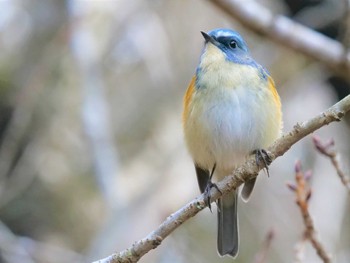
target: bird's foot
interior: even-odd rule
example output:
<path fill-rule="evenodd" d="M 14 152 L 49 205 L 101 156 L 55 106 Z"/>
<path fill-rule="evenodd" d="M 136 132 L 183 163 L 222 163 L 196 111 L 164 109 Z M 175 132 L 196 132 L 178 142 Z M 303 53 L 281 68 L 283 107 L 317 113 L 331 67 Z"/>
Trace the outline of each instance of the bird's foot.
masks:
<path fill-rule="evenodd" d="M 211 190 L 213 187 L 222 194 L 221 190 L 218 187 L 218 186 L 209 179 L 209 180 L 205 189 L 204 194 L 204 199 L 206 204 L 212 213 L 211 204 Z"/>
<path fill-rule="evenodd" d="M 270 165 L 272 161 L 270 156 L 269 155 L 266 150 L 262 149 L 258 149 L 253 151 L 253 154 L 255 154 L 256 162 L 257 166 L 264 166 L 262 167 L 266 170 L 268 177 L 269 175 L 269 170 L 268 166 Z"/>
<path fill-rule="evenodd" d="M 211 193 L 210 195 L 211 190 L 213 187 L 217 189 L 217 191 L 218 191 L 222 194 L 221 190 L 220 190 L 216 184 L 212 182 L 212 178 L 215 170 L 216 168 L 216 163 L 215 163 L 212 170 L 209 178 L 208 179 L 207 185 L 204 192 L 204 199 L 206 204 L 212 213 L 210 198 L 211 200 Z"/>

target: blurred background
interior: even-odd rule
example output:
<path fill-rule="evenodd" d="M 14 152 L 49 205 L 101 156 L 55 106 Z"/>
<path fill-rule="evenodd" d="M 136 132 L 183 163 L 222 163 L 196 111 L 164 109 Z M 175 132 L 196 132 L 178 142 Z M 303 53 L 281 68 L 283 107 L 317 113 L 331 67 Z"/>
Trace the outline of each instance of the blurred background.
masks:
<path fill-rule="evenodd" d="M 222 27 L 238 30 L 245 38 L 255 59 L 268 68 L 275 81 L 282 100 L 284 116 L 284 131 L 288 131 L 298 122 L 306 120 L 324 110 L 350 92 L 348 83 L 332 74 L 326 67 L 244 28 L 236 21 L 224 15 L 213 4 L 203 0 L 180 1 L 138 0 L 93 1 L 29 0 L 2 0 L 0 4 L 0 248 L 0 262 L 8 263 L 19 262 L 90 262 L 126 248 L 152 231 L 169 215 L 199 194 L 194 168 L 190 157 L 185 148 L 181 125 L 182 97 L 195 70 L 204 43 L 200 32 Z M 241 239 L 240 253 L 235 262 L 254 262 L 268 232 L 273 230 L 274 235 L 266 262 L 296 262 L 296 247 L 302 238 L 304 228 L 294 195 L 286 186 L 286 181 L 294 181 L 294 164 L 297 159 L 301 159 L 304 170 L 313 170 L 310 210 L 320 237 L 326 248 L 333 256 L 334 262 L 345 263 L 350 262 L 350 216 L 349 197 L 329 161 L 314 150 L 310 135 L 272 164 L 269 178 L 262 172 L 250 203 L 239 202 L 240 235 Z M 175 263 L 196 262 L 232 262 L 231 258 L 219 258 L 216 251 L 216 214 L 206 209 L 179 228 L 164 241 L 161 246 L 144 256 L 140 262 Z M 267 7 L 274 13 L 284 14 L 333 38 L 341 39 L 343 30 L 344 1 L 306 0 L 292 1 L 260 0 L 261 4 Z M 349 129 L 347 120 L 320 129 L 316 134 L 325 139 L 334 138 L 344 170 L 349 174 Z M 305 244 L 303 262 L 321 262 L 310 245 Z"/>

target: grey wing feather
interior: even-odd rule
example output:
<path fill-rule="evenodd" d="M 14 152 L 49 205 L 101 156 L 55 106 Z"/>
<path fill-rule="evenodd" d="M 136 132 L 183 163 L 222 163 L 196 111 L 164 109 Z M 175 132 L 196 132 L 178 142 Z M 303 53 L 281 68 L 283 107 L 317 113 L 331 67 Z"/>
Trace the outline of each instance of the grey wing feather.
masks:
<path fill-rule="evenodd" d="M 195 168 L 197 177 L 198 184 L 201 192 L 202 193 L 204 192 L 207 186 L 209 179 L 209 171 L 205 169 L 200 168 L 200 167 L 195 164 Z"/>
<path fill-rule="evenodd" d="M 241 197 L 243 201 L 248 202 L 254 188 L 256 180 L 256 178 L 254 178 L 246 182 L 245 183 L 241 192 Z"/>

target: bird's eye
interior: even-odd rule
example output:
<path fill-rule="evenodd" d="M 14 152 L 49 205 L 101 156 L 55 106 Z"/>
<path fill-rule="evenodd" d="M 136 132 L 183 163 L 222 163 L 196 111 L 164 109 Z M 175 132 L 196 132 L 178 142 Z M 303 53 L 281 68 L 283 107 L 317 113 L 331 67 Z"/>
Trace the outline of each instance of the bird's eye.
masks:
<path fill-rule="evenodd" d="M 232 40 L 229 42 L 229 46 L 234 49 L 238 46 L 237 45 L 236 41 Z"/>

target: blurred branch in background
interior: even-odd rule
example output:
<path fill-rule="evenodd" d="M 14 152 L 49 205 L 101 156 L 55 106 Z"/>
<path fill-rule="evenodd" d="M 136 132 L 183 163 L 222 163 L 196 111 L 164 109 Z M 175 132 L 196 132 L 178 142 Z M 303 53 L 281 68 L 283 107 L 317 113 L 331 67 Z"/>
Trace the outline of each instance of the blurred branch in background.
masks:
<path fill-rule="evenodd" d="M 301 263 L 305 262 L 305 248 L 307 240 L 305 239 L 305 235 L 303 235 L 303 236 L 299 242 L 295 245 L 294 250 L 295 254 L 295 258 L 294 262 L 297 263 Z"/>
<path fill-rule="evenodd" d="M 268 262 L 267 258 L 271 248 L 271 244 L 274 239 L 276 234 L 274 229 L 270 229 L 272 230 L 269 230 L 261 247 L 261 250 L 257 253 L 253 262 L 256 263 L 266 263 Z"/>
<path fill-rule="evenodd" d="M 88 24 L 89 20 L 85 18 L 88 16 L 89 10 L 84 3 L 76 2 L 71 2 L 69 9 L 71 16 L 71 50 L 77 62 L 78 70 L 81 75 L 83 100 L 82 109 L 82 117 L 86 134 L 91 146 L 91 150 L 93 157 L 93 161 L 96 173 L 95 176 L 102 193 L 110 207 L 119 207 L 123 196 L 121 192 L 122 188 L 118 182 L 119 176 L 117 150 L 113 142 L 110 108 L 106 97 L 101 68 L 101 56 L 104 52 L 99 39 L 99 32 Z"/>
<path fill-rule="evenodd" d="M 56 57 L 52 57 L 51 54 L 55 53 L 58 44 L 66 32 L 65 28 L 59 30 L 50 42 L 44 48 L 40 57 L 35 65 L 31 67 L 31 73 L 26 80 L 25 87 L 18 92 L 12 102 L 13 111 L 10 119 L 2 133 L 0 148 L 0 183 L 1 187 L 0 192 L 1 197 L 0 206 L 5 205 L 28 187 L 34 176 L 35 172 L 29 174 L 23 173 L 18 173 L 18 171 L 29 171 L 27 166 L 21 170 L 15 166 L 21 166 L 22 162 L 27 162 L 31 156 L 32 147 L 31 140 L 35 139 L 32 133 L 35 128 L 33 125 L 35 112 L 38 106 L 38 103 L 47 86 L 46 86 L 51 76 L 48 70 Z M 31 63 L 29 59 L 27 63 Z M 20 82 L 20 80 L 15 81 Z"/>
<path fill-rule="evenodd" d="M 1 1 L 0 36 L 1 53 L 0 58 L 0 180 L 0 212 L 1 220 L 17 240 L 23 241 L 23 247 L 34 262 L 77 262 L 81 256 L 71 257 L 73 251 L 86 247 L 93 232 L 93 219 L 85 216 L 84 210 L 91 212 L 91 200 L 96 203 L 101 199 L 94 196 L 95 184 L 90 187 L 89 169 L 83 168 L 85 155 L 76 153 L 84 149 L 84 140 L 80 140 L 79 125 L 71 106 L 77 98 L 74 86 L 77 76 L 70 66 L 66 39 L 68 31 L 66 1 L 49 0 L 44 2 L 31 1 Z M 11 257 L 17 251 L 8 249 L 0 254 L 0 262 L 26 262 Z M 102 210 L 95 206 L 96 213 Z M 6 122 L 2 120 L 7 113 Z M 83 216 L 85 222 L 81 222 Z"/>
<path fill-rule="evenodd" d="M 313 136 L 313 142 L 318 152 L 325 156 L 329 158 L 337 173 L 340 179 L 343 184 L 347 189 L 349 194 L 350 194 L 350 180 L 349 176 L 347 176 L 341 168 L 338 159 L 338 155 L 336 151 L 331 149 L 334 145 L 334 140 L 332 139 L 326 142 L 321 141 L 321 140 L 317 135 Z"/>
<path fill-rule="evenodd" d="M 165 238 L 169 236 L 172 232 L 186 221 L 197 214 L 207 206 L 203 194 L 193 200 L 177 211 L 169 216 L 157 229 L 153 231 L 146 237 L 136 242 L 130 247 L 125 250 L 94 262 L 97 263 L 115 263 L 138 262 L 140 258 L 151 250 L 157 248 Z M 311 119 L 300 124 L 296 124 L 291 132 L 286 133 L 271 146 L 268 149 L 272 161 L 286 153 L 295 143 L 316 130 L 335 121 L 340 121 L 345 114 L 350 111 L 350 95 L 345 98 L 322 113 Z M 233 171 L 232 175 L 226 177 L 217 184 L 218 189 L 212 189 L 210 194 L 211 202 L 216 201 L 220 196 L 238 188 L 244 182 L 257 176 L 259 172 L 263 167 L 258 167 L 255 156 L 249 158 L 244 164 Z M 311 241 L 317 245 L 315 237 L 310 236 Z"/>
<path fill-rule="evenodd" d="M 304 235 L 302 241 L 299 246 L 300 251 L 297 251 L 297 258 L 300 259 L 300 255 L 303 248 L 302 244 L 305 240 L 309 240 L 319 256 L 324 263 L 332 263 L 331 259 L 329 255 L 326 251 L 323 244 L 320 241 L 312 219 L 309 212 L 308 203 L 311 197 L 312 192 L 310 187 L 308 183 L 311 177 L 311 172 L 306 173 L 302 173 L 301 162 L 297 161 L 295 168 L 295 178 L 296 184 L 289 183 L 288 185 L 289 189 L 295 192 L 296 198 L 296 202 L 300 209 L 305 227 Z"/>
<path fill-rule="evenodd" d="M 343 0 L 345 3 L 345 9 L 343 21 L 342 26 L 342 33 L 341 40 L 343 44 L 345 50 L 344 51 L 344 56 L 346 56 L 346 53 L 350 52 L 350 0 Z"/>
<path fill-rule="evenodd" d="M 14 168 L 13 168 L 11 172 L 11 176 L 2 181 L 2 185 L 0 203 L 0 209 L 9 204 L 13 200 L 22 194 L 31 184 L 34 180 L 37 172 L 34 168 L 28 170 L 28 167 L 31 167 L 30 161 L 32 153 L 36 150 L 33 142 L 29 142 L 26 146 L 21 155 L 18 159 L 16 164 Z"/>
<path fill-rule="evenodd" d="M 35 262 L 30 255 L 26 249 L 20 244 L 19 239 L 16 235 L 12 233 L 10 229 L 4 224 L 0 221 L 0 248 L 1 254 L 7 262 L 14 262 L 33 263 Z"/>
<path fill-rule="evenodd" d="M 51 262 L 55 263 L 66 262 L 73 262 L 78 263 L 83 262 L 83 257 L 77 253 L 69 250 L 38 242 L 26 237 L 21 237 L 13 234 L 9 228 L 0 221 L 0 248 L 1 254 L 7 262 L 19 262 L 23 263 L 46 262 Z"/>
<path fill-rule="evenodd" d="M 297 51 L 322 63 L 326 66 L 334 70 L 345 78 L 350 79 L 348 68 L 350 67 L 349 62 L 349 54 L 343 55 L 345 54 L 343 46 L 338 42 L 331 39 L 309 28 L 295 22 L 282 15 L 274 15 L 271 11 L 255 1 L 249 1 L 244 4 L 244 6 L 240 0 L 211 0 L 211 2 L 221 9 L 225 13 L 231 17 L 239 21 L 248 28 L 257 32 L 262 33 L 269 37 L 273 40 L 285 46 Z"/>
<path fill-rule="evenodd" d="M 169 178 L 163 175 L 177 155 L 177 151 L 163 151 L 165 146 L 159 135 L 157 140 L 147 138 L 144 132 L 151 133 L 147 129 L 164 114 L 162 104 L 169 103 L 161 97 L 174 85 L 170 79 L 172 75 L 169 63 L 170 59 L 166 44 L 167 35 L 157 14 L 146 1 L 121 2 L 101 2 L 93 1 L 88 3 L 76 2 L 69 4 L 70 21 L 72 30 L 71 39 L 71 51 L 78 65 L 78 75 L 81 80 L 83 99 L 82 112 L 85 132 L 89 141 L 95 172 L 95 176 L 100 184 L 101 192 L 106 196 L 110 206 L 104 215 L 100 219 L 103 223 L 91 243 L 91 247 L 87 253 L 87 258 L 96 258 L 97 254 L 105 254 L 105 250 L 110 251 L 109 246 L 115 248 L 115 244 L 124 247 L 133 240 L 132 234 L 125 235 L 125 229 L 132 229 L 131 232 L 135 232 L 141 228 L 146 228 L 147 221 L 157 221 L 157 214 L 162 211 L 155 211 L 150 218 L 143 220 L 143 224 L 137 223 L 143 210 L 149 211 L 148 204 L 158 198 L 163 184 Z M 135 148 L 130 159 L 125 159 L 131 144 Z M 144 79 L 140 78 L 143 66 L 146 70 Z M 121 158 L 123 167 L 119 167 L 117 158 Z M 122 150 L 117 153 L 116 140 Z M 151 83 L 146 82 L 146 78 L 150 78 Z M 134 13 L 140 11 L 140 16 Z M 158 41 L 149 41 L 154 38 Z M 178 149 L 180 144 L 175 143 Z M 96 9 L 104 11 L 99 13 Z"/>

